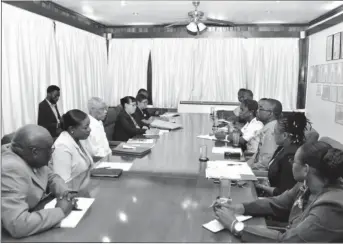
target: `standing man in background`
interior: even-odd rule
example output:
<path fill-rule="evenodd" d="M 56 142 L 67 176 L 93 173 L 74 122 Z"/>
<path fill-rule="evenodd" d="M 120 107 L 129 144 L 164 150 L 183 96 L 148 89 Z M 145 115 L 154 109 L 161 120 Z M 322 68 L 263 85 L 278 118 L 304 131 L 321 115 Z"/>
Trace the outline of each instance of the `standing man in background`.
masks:
<path fill-rule="evenodd" d="M 60 95 L 60 89 L 58 86 L 52 85 L 47 88 L 47 94 L 46 99 L 45 99 L 39 104 L 38 117 L 38 125 L 39 125 L 47 129 L 53 138 L 54 138 L 58 137 L 62 130 L 60 125 L 61 121 L 61 117 L 57 107 L 57 103 L 59 99 Z"/>

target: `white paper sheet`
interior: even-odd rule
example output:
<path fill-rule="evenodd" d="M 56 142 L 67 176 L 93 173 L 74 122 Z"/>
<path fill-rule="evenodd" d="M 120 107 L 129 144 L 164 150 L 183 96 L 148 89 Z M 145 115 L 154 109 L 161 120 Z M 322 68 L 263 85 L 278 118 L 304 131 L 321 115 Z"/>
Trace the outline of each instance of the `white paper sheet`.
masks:
<path fill-rule="evenodd" d="M 103 168 L 118 169 L 122 169 L 124 171 L 129 171 L 132 166 L 132 163 L 122 163 L 106 162 L 101 162 L 100 164 L 95 167 L 96 168 Z"/>
<path fill-rule="evenodd" d="M 219 221 L 215 219 L 203 225 L 203 227 L 215 233 L 220 231 L 224 229 L 225 228 Z M 252 218 L 252 216 L 236 215 L 236 218 L 237 220 L 242 222 L 251 218 Z"/>
<path fill-rule="evenodd" d="M 207 163 L 207 167 L 205 171 L 207 179 L 208 178 L 222 179 L 238 180 L 242 179 L 241 175 L 253 175 L 254 177 L 254 173 L 246 162 L 240 162 L 228 160 L 226 161 L 208 161 Z"/>
<path fill-rule="evenodd" d="M 146 144 L 150 144 L 154 143 L 154 139 L 130 139 L 126 142 L 129 144 L 133 144 L 131 143 L 136 144 L 134 143 L 138 144 L 142 144 L 142 143 Z"/>
<path fill-rule="evenodd" d="M 242 156 L 242 152 L 241 148 L 227 147 L 213 147 L 212 149 L 212 153 L 220 154 L 224 154 L 225 152 L 236 153 L 240 153 Z"/>
<path fill-rule="evenodd" d="M 230 142 L 227 140 L 218 140 L 214 135 L 210 136 L 212 135 L 201 135 L 197 136 L 197 138 L 210 140 L 219 141 L 226 142 Z"/>
<path fill-rule="evenodd" d="M 80 211 L 73 211 L 65 218 L 61 221 L 60 227 L 63 228 L 75 228 L 86 212 L 90 207 L 94 201 L 94 198 L 75 198 L 78 199 L 77 205 L 78 209 L 83 209 Z M 48 209 L 55 208 L 56 202 L 57 202 L 56 197 L 43 208 Z"/>
<path fill-rule="evenodd" d="M 169 118 L 181 115 L 179 113 L 175 113 L 167 112 L 167 113 L 160 115 L 160 117 L 164 117 Z"/>

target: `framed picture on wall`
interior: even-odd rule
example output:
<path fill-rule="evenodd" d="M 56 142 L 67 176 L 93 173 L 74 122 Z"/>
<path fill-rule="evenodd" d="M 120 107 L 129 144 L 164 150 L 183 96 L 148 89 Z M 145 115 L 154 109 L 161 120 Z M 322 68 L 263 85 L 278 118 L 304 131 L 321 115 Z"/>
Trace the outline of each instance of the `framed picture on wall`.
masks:
<path fill-rule="evenodd" d="M 333 35 L 333 60 L 336 60 L 340 58 L 341 41 L 341 33 L 337 33 Z"/>
<path fill-rule="evenodd" d="M 341 32 L 341 42 L 340 55 L 340 59 L 343 59 L 343 32 Z"/>
<path fill-rule="evenodd" d="M 333 52 L 333 35 L 331 35 L 327 37 L 326 50 L 326 60 L 328 61 L 332 60 Z"/>

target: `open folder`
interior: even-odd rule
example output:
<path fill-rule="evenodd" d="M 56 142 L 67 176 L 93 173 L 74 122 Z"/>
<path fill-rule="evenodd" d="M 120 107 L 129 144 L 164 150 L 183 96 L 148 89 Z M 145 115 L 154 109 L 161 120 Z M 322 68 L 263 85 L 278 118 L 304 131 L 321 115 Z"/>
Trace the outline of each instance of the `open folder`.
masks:
<path fill-rule="evenodd" d="M 112 149 L 113 154 L 126 155 L 139 156 L 143 156 L 149 153 L 150 153 L 152 146 L 145 144 L 138 144 L 124 143 L 120 143 L 116 148 Z"/>

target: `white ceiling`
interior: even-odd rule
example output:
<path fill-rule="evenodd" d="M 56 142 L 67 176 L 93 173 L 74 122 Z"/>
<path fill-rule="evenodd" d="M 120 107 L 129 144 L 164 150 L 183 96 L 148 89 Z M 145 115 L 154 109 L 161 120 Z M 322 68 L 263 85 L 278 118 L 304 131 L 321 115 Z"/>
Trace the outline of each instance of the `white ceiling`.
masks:
<path fill-rule="evenodd" d="M 231 21 L 238 24 L 247 23 L 306 23 L 343 4 L 343 1 L 201 1 L 198 9 L 204 12 L 206 17 L 214 18 Z M 91 1 L 69 0 L 52 0 L 56 3 L 83 15 L 105 25 L 153 25 L 164 24 L 179 21 L 186 20 L 188 12 L 194 10 L 192 1 L 109 1 Z"/>

